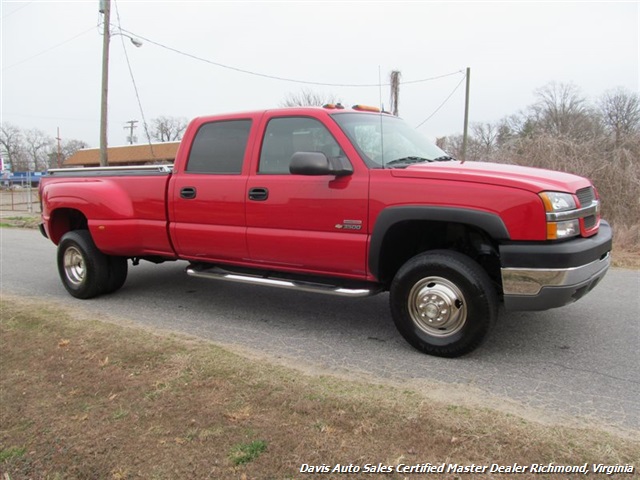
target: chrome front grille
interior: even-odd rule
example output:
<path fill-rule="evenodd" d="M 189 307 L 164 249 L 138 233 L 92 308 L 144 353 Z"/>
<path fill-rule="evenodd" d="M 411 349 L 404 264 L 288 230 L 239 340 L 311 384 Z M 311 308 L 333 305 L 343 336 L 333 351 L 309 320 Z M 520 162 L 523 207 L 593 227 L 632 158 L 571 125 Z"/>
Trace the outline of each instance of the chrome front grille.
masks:
<path fill-rule="evenodd" d="M 583 208 L 589 206 L 596 201 L 595 194 L 593 187 L 588 187 L 580 189 L 576 192 L 580 205 Z M 598 221 L 597 210 L 596 210 L 595 214 L 585 216 L 583 220 L 585 230 L 589 230 L 595 227 Z"/>
<path fill-rule="evenodd" d="M 584 228 L 588 230 L 596 226 L 597 222 L 597 218 L 595 215 L 591 215 L 584 218 Z"/>
<path fill-rule="evenodd" d="M 590 205 L 595 199 L 595 195 L 594 191 L 592 187 L 587 187 L 581 189 L 576 192 L 579 202 L 582 207 Z"/>

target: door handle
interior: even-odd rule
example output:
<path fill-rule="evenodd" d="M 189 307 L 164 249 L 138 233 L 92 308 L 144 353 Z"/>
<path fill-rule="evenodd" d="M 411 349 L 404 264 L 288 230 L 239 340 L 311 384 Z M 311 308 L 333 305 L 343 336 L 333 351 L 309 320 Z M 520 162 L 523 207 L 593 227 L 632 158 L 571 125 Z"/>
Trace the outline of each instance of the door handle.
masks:
<path fill-rule="evenodd" d="M 257 188 L 251 188 L 249 191 L 249 200 L 258 201 L 264 201 L 268 199 L 269 193 L 267 188 L 259 187 L 255 187 Z"/>
<path fill-rule="evenodd" d="M 180 190 L 180 197 L 184 199 L 191 199 L 196 198 L 197 192 L 196 188 L 194 187 L 185 187 Z"/>

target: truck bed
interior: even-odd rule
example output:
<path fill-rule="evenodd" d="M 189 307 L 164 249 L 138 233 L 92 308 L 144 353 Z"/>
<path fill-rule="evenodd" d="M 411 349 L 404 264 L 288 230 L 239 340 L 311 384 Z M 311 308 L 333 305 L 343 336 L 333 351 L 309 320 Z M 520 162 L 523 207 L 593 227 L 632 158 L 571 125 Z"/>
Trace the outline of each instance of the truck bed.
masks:
<path fill-rule="evenodd" d="M 143 256 L 158 256 L 174 258 L 175 254 L 168 235 L 167 222 L 168 216 L 166 199 L 168 182 L 172 172 L 172 167 L 164 165 L 156 166 L 124 167 L 105 167 L 50 170 L 48 176 L 43 179 L 42 191 L 44 208 L 43 215 L 45 226 L 49 224 L 49 214 L 60 206 L 76 209 L 88 219 L 87 226 L 97 247 L 106 254 L 130 257 Z M 61 232 L 47 231 L 48 237 L 57 244 L 61 236 Z"/>

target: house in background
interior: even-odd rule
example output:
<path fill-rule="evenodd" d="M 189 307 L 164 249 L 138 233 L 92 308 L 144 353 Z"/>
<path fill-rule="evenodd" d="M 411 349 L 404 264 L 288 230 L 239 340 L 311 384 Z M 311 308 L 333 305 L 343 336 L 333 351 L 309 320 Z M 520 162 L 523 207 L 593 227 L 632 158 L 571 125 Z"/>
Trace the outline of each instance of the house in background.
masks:
<path fill-rule="evenodd" d="M 167 142 L 163 143 L 132 145 L 113 147 L 107 147 L 108 166 L 132 166 L 166 164 L 173 164 L 175 159 L 180 142 Z M 79 150 L 64 161 L 62 167 L 96 167 L 100 166 L 100 149 L 96 148 Z"/>

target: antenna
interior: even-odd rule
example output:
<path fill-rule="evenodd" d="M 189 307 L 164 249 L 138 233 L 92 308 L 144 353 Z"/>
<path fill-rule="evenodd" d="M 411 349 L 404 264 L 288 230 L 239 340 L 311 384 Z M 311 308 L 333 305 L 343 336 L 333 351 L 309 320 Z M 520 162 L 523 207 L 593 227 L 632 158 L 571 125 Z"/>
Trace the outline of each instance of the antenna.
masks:
<path fill-rule="evenodd" d="M 466 162 L 466 155 L 468 135 L 468 129 L 469 107 L 470 78 L 470 67 L 467 67 L 466 72 L 466 86 L 465 103 L 464 122 L 463 133 L 462 158 L 462 163 Z"/>
<path fill-rule="evenodd" d="M 382 168 L 384 169 L 385 164 L 384 151 L 383 126 L 383 116 L 382 112 L 384 111 L 384 107 L 382 103 L 382 88 L 381 73 L 381 69 L 379 65 L 379 85 L 380 107 L 380 111 L 379 115 L 380 121 L 380 149 Z"/>
<path fill-rule="evenodd" d="M 381 71 L 381 67 L 379 64 L 378 68 L 378 72 L 379 80 L 378 78 L 379 94 L 379 100 L 380 110 L 383 111 L 384 109 L 382 99 L 382 88 Z"/>

